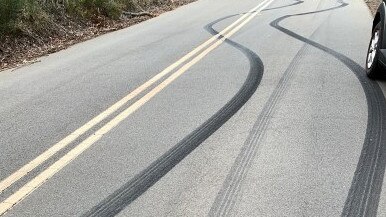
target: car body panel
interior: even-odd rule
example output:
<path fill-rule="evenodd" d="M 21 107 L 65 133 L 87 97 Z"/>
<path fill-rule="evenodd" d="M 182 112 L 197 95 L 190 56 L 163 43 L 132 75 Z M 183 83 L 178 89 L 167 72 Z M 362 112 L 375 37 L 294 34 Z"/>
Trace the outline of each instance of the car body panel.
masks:
<path fill-rule="evenodd" d="M 381 64 L 385 67 L 386 67 L 386 34 L 384 34 L 386 29 L 386 0 L 383 0 L 383 1 L 380 5 L 377 11 L 376 16 L 373 23 L 373 29 L 375 26 L 380 21 L 383 26 L 383 32 L 381 33 L 382 37 L 381 45 L 378 59 Z"/>
<path fill-rule="evenodd" d="M 379 61 L 385 68 L 386 66 L 386 49 L 380 49 L 379 56 Z"/>
<path fill-rule="evenodd" d="M 385 20 L 386 18 L 386 5 L 385 1 L 383 1 L 378 8 L 377 12 L 376 17 L 374 20 L 373 25 L 373 29 L 378 22 L 379 22 L 378 19 L 380 19 L 380 20 L 383 25 L 383 30 L 385 30 L 386 24 Z M 382 45 L 386 45 L 386 34 L 383 34 L 382 43 Z"/>

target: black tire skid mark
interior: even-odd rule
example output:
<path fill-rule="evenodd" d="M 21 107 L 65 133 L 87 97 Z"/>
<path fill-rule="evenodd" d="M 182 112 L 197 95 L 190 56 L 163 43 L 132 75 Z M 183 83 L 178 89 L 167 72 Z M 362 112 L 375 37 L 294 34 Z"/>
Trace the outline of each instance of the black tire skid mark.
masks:
<path fill-rule="evenodd" d="M 209 119 L 199 127 L 164 154 L 145 169 L 95 206 L 90 210 L 81 216 L 114 216 L 145 192 L 159 180 L 203 142 L 217 130 L 237 112 L 250 98 L 256 90 L 262 78 L 264 70 L 264 65 L 258 55 L 249 49 L 239 44 L 228 39 L 225 39 L 225 42 L 242 52 L 248 59 L 250 64 L 250 68 L 248 76 L 240 90 L 236 93 L 230 101 Z M 225 36 L 219 36 L 220 39 Z"/>
<path fill-rule="evenodd" d="M 361 82 L 363 89 L 370 89 L 370 91 L 375 88 L 374 92 L 375 94 L 369 93 L 371 94 L 366 94 L 367 101 L 378 102 L 384 106 L 382 107 L 378 106 L 378 108 L 385 108 L 385 104 L 383 95 L 379 88 L 376 84 L 371 84 L 369 85 L 365 83 L 369 81 L 365 77 L 363 73 L 364 70 L 353 61 L 339 54 L 333 57 L 339 57 L 338 59 L 344 63 L 349 68 L 354 72 L 356 72 L 357 77 L 361 75 L 361 78 L 358 78 Z M 233 190 L 233 192 L 224 190 L 220 191 L 219 195 L 218 195 L 214 204 L 209 214 L 211 216 L 219 216 L 226 215 L 228 211 L 232 209 L 232 205 L 234 205 L 239 190 Z M 283 17 L 279 18 L 271 23 L 271 27 L 272 26 L 284 32 L 289 34 L 294 37 L 298 35 L 278 25 L 278 23 L 284 19 L 293 16 L 297 15 L 288 15 Z M 227 189 L 226 186 L 230 186 L 234 189 L 240 188 L 238 183 L 243 179 L 241 178 L 238 179 L 239 182 L 232 182 L 228 175 L 227 180 L 224 184 L 222 189 Z M 328 9 L 307 13 L 303 13 L 298 15 L 304 15 L 314 13 L 318 13 L 336 9 L 347 6 L 347 3 L 342 3 L 340 6 Z M 374 129 L 378 127 L 378 129 L 382 129 L 382 124 L 380 124 L 375 121 L 370 121 L 373 119 L 369 117 L 369 124 L 373 126 L 366 129 Z M 375 180 L 378 184 L 378 198 L 378 202 L 379 200 L 380 187 L 382 186 L 383 174 L 378 174 L 380 175 L 376 177 L 382 177 L 382 178 L 376 178 Z M 258 127 L 254 126 L 255 131 L 263 133 Z M 384 171 L 385 162 L 381 166 L 380 172 Z M 234 174 L 235 169 L 233 167 L 230 174 Z M 237 176 L 232 177 L 241 177 L 245 175 L 242 173 Z M 371 97 L 367 97 L 369 96 L 375 96 L 376 100 L 372 100 Z M 240 164 L 240 160 L 236 160 L 236 165 Z M 374 109 L 369 108 L 369 112 L 374 111 Z M 246 165 L 242 168 L 248 168 L 248 164 L 244 164 Z M 378 204 L 376 203 L 368 203 L 371 205 Z M 373 132 L 373 130 L 367 130 L 367 132 Z M 376 212 L 376 206 L 372 210 Z M 366 135 L 370 135 L 372 133 L 366 133 Z M 305 42 L 308 44 L 308 38 Z M 373 117 L 377 117 L 376 113 Z M 245 145 L 244 148 L 243 152 L 245 152 Z M 313 43 L 310 44 L 315 47 Z M 364 145 L 365 148 L 369 146 Z M 305 39 L 302 36 L 301 39 Z M 369 87 L 374 85 L 375 87 Z M 247 156 L 245 153 L 243 156 Z M 325 51 L 324 47 L 322 50 Z M 381 151 L 377 153 L 382 153 Z M 372 195 L 371 193 L 367 195 Z M 367 136 L 366 138 L 371 137 Z M 271 102 L 272 98 L 269 102 Z M 269 103 L 267 104 L 273 104 Z M 280 8 L 282 7 L 277 7 Z M 248 139 L 251 140 L 253 139 Z M 377 143 L 380 144 L 382 143 Z M 366 185 L 369 186 L 371 185 Z M 347 215 L 350 216 L 352 215 Z"/>
<path fill-rule="evenodd" d="M 384 122 L 386 111 L 386 104 L 384 96 L 379 86 L 375 81 L 369 80 L 366 76 L 365 70 L 353 60 L 342 54 L 318 43 L 295 33 L 279 25 L 280 22 L 290 17 L 299 16 L 323 12 L 338 9 L 349 5 L 341 1 L 337 1 L 342 5 L 328 9 L 317 11 L 284 16 L 273 21 L 270 25 L 282 32 L 296 39 L 306 43 L 332 56 L 341 62 L 354 73 L 361 85 L 365 93 L 368 109 L 368 120 L 365 138 L 362 151 L 359 160 L 345 204 L 342 214 L 342 216 L 376 216 L 384 176 L 386 161 L 386 132 L 384 128 Z"/>
<path fill-rule="evenodd" d="M 264 136 L 269 123 L 270 118 L 272 115 L 276 106 L 285 94 L 290 84 L 290 81 L 294 75 L 295 69 L 299 64 L 304 55 L 311 46 L 303 46 L 294 57 L 279 81 L 274 91 L 270 96 L 254 124 L 244 144 L 223 184 L 221 189 L 216 197 L 215 201 L 212 206 L 208 216 L 226 216 L 230 214 L 239 196 L 240 190 L 241 192 L 242 183 L 248 173 L 251 164 L 257 155 L 260 144 L 260 139 Z"/>

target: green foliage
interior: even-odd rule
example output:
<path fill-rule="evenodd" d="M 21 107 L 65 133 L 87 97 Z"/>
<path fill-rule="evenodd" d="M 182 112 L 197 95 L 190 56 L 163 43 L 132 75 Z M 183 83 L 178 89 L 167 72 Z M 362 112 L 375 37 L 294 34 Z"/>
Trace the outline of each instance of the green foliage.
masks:
<path fill-rule="evenodd" d="M 12 31 L 13 27 L 15 24 L 18 17 L 18 15 L 21 11 L 24 5 L 24 0 L 0 0 L 0 31 L 3 33 L 8 31 Z"/>
<path fill-rule="evenodd" d="M 0 0 L 0 33 L 3 34 L 18 34 L 35 32 L 39 32 L 49 20 L 48 14 L 43 10 L 41 5 L 37 1 L 31 0 Z"/>
<path fill-rule="evenodd" d="M 119 19 L 123 10 L 133 11 L 131 12 L 140 11 L 147 8 L 151 5 L 157 5 L 161 1 L 166 2 L 170 0 L 0 0 L 0 36 L 6 34 L 20 34 L 43 33 L 49 29 L 49 27 L 55 25 L 55 18 L 58 14 L 78 17 L 83 20 L 86 19 L 92 20 L 95 18 L 104 17 L 112 19 Z"/>
<path fill-rule="evenodd" d="M 68 13 L 76 14 L 84 17 L 88 18 L 96 16 L 105 16 L 114 19 L 118 19 L 120 16 L 123 10 L 136 11 L 146 8 L 155 3 L 158 4 L 160 0 L 65 0 L 65 6 Z M 162 1 L 167 2 L 167 0 Z"/>
<path fill-rule="evenodd" d="M 124 5 L 120 4 L 119 1 L 115 0 L 68 0 L 66 7 L 67 11 L 70 13 L 80 15 L 80 16 L 88 18 L 96 16 L 105 16 L 113 19 L 117 19 L 119 18 L 124 7 Z"/>

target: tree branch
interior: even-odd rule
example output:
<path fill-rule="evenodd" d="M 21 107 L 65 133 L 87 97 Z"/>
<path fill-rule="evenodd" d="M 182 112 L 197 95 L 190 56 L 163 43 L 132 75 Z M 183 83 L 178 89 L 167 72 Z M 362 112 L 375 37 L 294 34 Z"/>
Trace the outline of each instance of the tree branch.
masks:
<path fill-rule="evenodd" d="M 157 16 L 149 12 L 144 11 L 142 12 L 127 12 L 125 11 L 121 13 L 124 15 L 133 17 L 142 16 L 149 16 L 154 17 Z"/>

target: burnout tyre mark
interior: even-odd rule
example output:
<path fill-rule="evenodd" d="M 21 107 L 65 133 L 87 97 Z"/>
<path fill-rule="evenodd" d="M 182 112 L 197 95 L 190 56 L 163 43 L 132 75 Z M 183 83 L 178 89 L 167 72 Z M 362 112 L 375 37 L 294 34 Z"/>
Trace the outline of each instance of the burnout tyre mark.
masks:
<path fill-rule="evenodd" d="M 225 216 L 229 214 L 237 200 L 239 192 L 241 188 L 243 180 L 248 172 L 251 162 L 255 158 L 259 145 L 260 139 L 264 134 L 269 121 L 268 118 L 285 91 L 293 74 L 294 68 L 301 58 L 307 47 L 314 47 L 331 55 L 346 65 L 356 76 L 364 90 L 368 106 L 368 122 L 365 139 L 361 155 L 347 201 L 342 216 L 375 216 L 379 199 L 386 162 L 386 148 L 381 146 L 385 141 L 385 134 L 382 130 L 382 123 L 386 113 L 386 104 L 385 99 L 381 90 L 376 82 L 367 79 L 364 69 L 351 59 L 335 51 L 297 34 L 279 25 L 281 21 L 290 17 L 319 13 L 338 9 L 347 6 L 347 3 L 341 2 L 341 5 L 332 8 L 305 13 L 284 16 L 277 19 L 270 23 L 271 26 L 296 39 L 306 43 L 296 55 L 287 69 L 284 73 L 281 79 L 255 123 L 245 143 L 223 185 L 210 211 L 209 216 Z M 300 4 L 298 2 L 291 5 Z M 317 33 L 318 29 L 313 34 Z"/>
<path fill-rule="evenodd" d="M 251 165 L 257 154 L 261 141 L 265 134 L 271 118 L 275 110 L 275 108 L 285 94 L 290 84 L 290 82 L 299 63 L 309 48 L 309 46 L 304 46 L 296 55 L 291 62 L 290 65 L 284 73 L 274 91 L 263 108 L 259 116 L 255 122 L 249 135 L 234 163 L 219 193 L 216 198 L 214 203 L 210 211 L 209 216 L 228 216 L 231 212 L 238 198 L 243 182 L 249 171 Z"/>
<path fill-rule="evenodd" d="M 257 54 L 245 47 L 228 39 L 224 41 L 243 53 L 248 58 L 250 65 L 249 73 L 244 83 L 241 88 L 232 98 L 228 103 L 204 123 L 155 161 L 149 166 L 110 195 L 82 216 L 113 216 L 117 214 L 152 186 L 211 135 L 235 114 L 250 98 L 254 93 L 259 85 L 263 75 L 264 69 L 263 63 Z M 208 31 L 214 35 L 213 31 Z M 218 37 L 223 39 L 223 36 Z"/>
<path fill-rule="evenodd" d="M 295 33 L 279 25 L 280 22 L 287 18 L 323 12 L 338 9 L 347 6 L 347 3 L 341 2 L 339 6 L 323 10 L 284 16 L 273 21 L 270 25 L 282 32 L 292 37 L 318 49 L 332 56 L 341 62 L 354 73 L 361 85 L 365 93 L 368 107 L 368 120 L 365 138 L 363 146 L 359 160 L 345 204 L 342 214 L 342 216 L 376 216 L 383 181 L 386 162 L 386 146 L 384 145 L 386 141 L 386 132 L 383 127 L 386 111 L 386 104 L 384 96 L 379 86 L 375 81 L 369 80 L 366 76 L 365 70 L 353 60 L 342 54 L 318 43 Z"/>
<path fill-rule="evenodd" d="M 279 103 L 289 86 L 291 78 L 293 77 L 296 67 L 299 63 L 310 46 L 303 46 L 295 56 L 279 81 L 273 92 L 264 106 L 253 126 L 244 144 L 223 184 L 223 185 L 214 202 L 209 213 L 209 216 L 226 216 L 230 214 L 238 198 L 240 190 L 241 190 L 243 181 L 248 173 L 251 164 L 255 158 L 260 145 L 261 139 L 264 135 L 269 124 L 270 116 L 271 118 L 277 104 Z M 211 27 L 215 24 L 206 26 L 208 30 L 214 34 L 217 32 Z"/>

